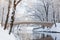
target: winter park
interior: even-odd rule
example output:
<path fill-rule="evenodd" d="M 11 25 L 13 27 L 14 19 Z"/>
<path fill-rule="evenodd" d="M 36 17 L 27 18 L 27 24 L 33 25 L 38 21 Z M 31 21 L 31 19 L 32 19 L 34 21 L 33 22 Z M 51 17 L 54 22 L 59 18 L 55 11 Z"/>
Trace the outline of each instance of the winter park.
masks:
<path fill-rule="evenodd" d="M 0 40 L 60 40 L 60 0 L 0 0 Z"/>

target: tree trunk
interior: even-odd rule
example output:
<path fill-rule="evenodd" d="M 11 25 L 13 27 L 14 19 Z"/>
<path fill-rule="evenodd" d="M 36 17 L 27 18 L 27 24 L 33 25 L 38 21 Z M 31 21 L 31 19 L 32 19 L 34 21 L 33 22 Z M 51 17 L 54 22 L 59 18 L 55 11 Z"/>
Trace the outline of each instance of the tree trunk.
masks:
<path fill-rule="evenodd" d="M 4 30 L 6 29 L 8 21 L 9 16 L 10 8 L 11 1 L 9 0 L 8 11 L 6 18 Z"/>

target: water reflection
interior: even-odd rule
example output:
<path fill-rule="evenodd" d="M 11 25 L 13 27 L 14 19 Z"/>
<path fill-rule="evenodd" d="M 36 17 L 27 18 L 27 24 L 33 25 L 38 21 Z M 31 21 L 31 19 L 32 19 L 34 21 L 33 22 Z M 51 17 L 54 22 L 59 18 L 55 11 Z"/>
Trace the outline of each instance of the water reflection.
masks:
<path fill-rule="evenodd" d="M 60 33 L 52 33 L 40 32 L 35 32 L 31 30 L 32 31 L 29 31 L 25 30 L 25 27 L 24 30 L 20 30 L 21 29 L 16 30 L 14 27 L 13 33 L 14 35 L 17 39 L 18 40 L 60 40 Z"/>
<path fill-rule="evenodd" d="M 18 34 L 19 40 L 60 40 L 60 34 L 58 33 L 33 33 L 35 32 L 31 33 L 24 32 L 20 32 L 18 33 L 19 35 Z"/>
<path fill-rule="evenodd" d="M 51 35 L 45 35 L 43 32 L 42 34 L 38 33 L 34 33 L 33 36 L 34 36 L 33 40 L 54 40 Z"/>

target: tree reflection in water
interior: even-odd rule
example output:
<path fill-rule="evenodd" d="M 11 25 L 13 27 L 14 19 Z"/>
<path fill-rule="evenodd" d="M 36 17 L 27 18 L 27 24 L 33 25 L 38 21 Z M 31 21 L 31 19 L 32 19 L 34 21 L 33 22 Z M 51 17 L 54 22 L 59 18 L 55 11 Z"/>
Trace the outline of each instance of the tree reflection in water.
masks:
<path fill-rule="evenodd" d="M 32 40 L 55 40 L 51 37 L 53 36 L 42 34 L 38 35 L 40 34 L 35 35 L 37 34 L 34 34 L 34 37 L 36 37 Z"/>
<path fill-rule="evenodd" d="M 23 26 L 22 28 L 20 27 L 17 28 L 16 26 L 16 29 L 14 25 L 14 29 L 12 31 L 14 35 L 17 39 L 18 40 L 59 40 L 60 38 L 58 36 L 58 38 L 56 37 L 60 34 L 54 33 L 46 33 L 36 32 L 30 31 L 30 32 L 27 30 L 25 30 L 25 27 L 23 31 Z M 32 33 L 31 34 L 31 32 L 32 32 Z"/>

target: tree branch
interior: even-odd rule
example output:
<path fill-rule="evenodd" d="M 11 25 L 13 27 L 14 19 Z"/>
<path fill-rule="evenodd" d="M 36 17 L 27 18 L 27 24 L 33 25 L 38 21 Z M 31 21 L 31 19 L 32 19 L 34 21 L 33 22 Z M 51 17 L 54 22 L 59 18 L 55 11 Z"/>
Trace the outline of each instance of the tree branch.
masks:
<path fill-rule="evenodd" d="M 16 3 L 16 6 L 22 1 L 20 0 Z"/>

